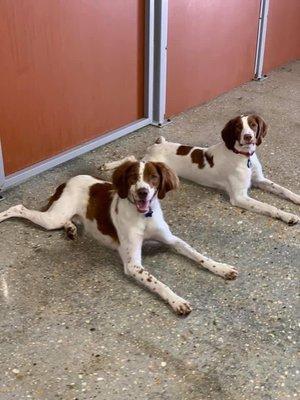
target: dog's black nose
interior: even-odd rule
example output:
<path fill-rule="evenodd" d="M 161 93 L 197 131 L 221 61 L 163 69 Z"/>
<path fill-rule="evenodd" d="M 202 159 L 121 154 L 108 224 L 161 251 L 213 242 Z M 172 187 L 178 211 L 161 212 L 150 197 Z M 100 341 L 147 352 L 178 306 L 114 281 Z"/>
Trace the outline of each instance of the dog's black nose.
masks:
<path fill-rule="evenodd" d="M 252 140 L 252 135 L 250 134 L 245 134 L 244 136 L 244 140 L 248 142 Z"/>
<path fill-rule="evenodd" d="M 141 200 L 145 200 L 148 194 L 148 189 L 144 188 L 141 188 L 137 190 L 137 193 L 139 197 Z"/>

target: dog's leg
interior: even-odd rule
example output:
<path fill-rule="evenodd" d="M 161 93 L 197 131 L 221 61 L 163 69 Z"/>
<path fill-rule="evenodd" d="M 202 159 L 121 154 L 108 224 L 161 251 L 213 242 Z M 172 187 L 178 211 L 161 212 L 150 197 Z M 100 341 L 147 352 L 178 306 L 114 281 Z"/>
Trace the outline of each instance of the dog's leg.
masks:
<path fill-rule="evenodd" d="M 124 264 L 124 268 L 125 274 L 130 276 L 134 279 L 152 292 L 157 294 L 170 305 L 175 312 L 180 315 L 186 315 L 190 313 L 192 309 L 189 303 L 185 300 L 177 295 L 167 286 L 161 282 L 143 268 L 141 264 L 141 259 L 140 255 L 141 249 L 141 242 L 138 247 L 134 246 L 121 246 L 120 254 Z"/>
<path fill-rule="evenodd" d="M 38 225 L 48 230 L 59 229 L 63 227 L 70 219 L 73 216 L 67 216 L 66 214 L 62 214 L 53 210 L 51 210 L 44 212 L 34 210 L 30 210 L 26 208 L 22 205 L 16 205 L 1 213 L 0 214 L 0 222 L 13 217 L 22 218 L 29 220 Z"/>
<path fill-rule="evenodd" d="M 283 198 L 291 201 L 295 203 L 296 204 L 300 204 L 300 195 L 297 194 L 275 183 L 270 180 L 264 178 L 263 180 L 257 181 L 253 181 L 253 186 L 265 191 L 275 194 Z"/>
<path fill-rule="evenodd" d="M 75 224 L 71 221 L 67 221 L 64 225 L 64 227 L 67 237 L 71 240 L 73 240 L 77 239 L 77 228 Z"/>
<path fill-rule="evenodd" d="M 133 156 L 129 156 L 120 160 L 106 163 L 102 164 L 98 169 L 102 171 L 106 171 L 113 170 L 117 168 L 124 163 L 128 161 L 132 161 L 133 162 L 137 161 L 135 157 Z"/>
<path fill-rule="evenodd" d="M 270 180 L 265 178 L 263 172 L 262 167 L 256 155 L 253 157 L 252 178 L 252 186 L 260 189 L 274 194 L 282 197 L 295 203 L 296 204 L 300 204 L 300 195 L 297 194 L 275 183 Z"/>
<path fill-rule="evenodd" d="M 289 213 L 283 211 L 277 208 L 266 203 L 261 202 L 251 198 L 247 196 L 231 196 L 230 201 L 232 205 L 240 207 L 250 211 L 254 211 L 254 212 L 270 216 L 277 219 L 281 220 L 290 225 L 294 225 L 299 222 L 300 222 L 300 218 L 296 215 Z"/>
<path fill-rule="evenodd" d="M 203 255 L 198 252 L 186 242 L 171 233 L 168 226 L 166 224 L 156 237 L 156 239 L 161 241 L 169 245 L 175 249 L 179 253 L 193 260 L 202 267 L 209 270 L 213 273 L 222 277 L 227 280 L 232 280 L 236 278 L 238 274 L 237 268 L 224 263 L 217 262 Z"/>

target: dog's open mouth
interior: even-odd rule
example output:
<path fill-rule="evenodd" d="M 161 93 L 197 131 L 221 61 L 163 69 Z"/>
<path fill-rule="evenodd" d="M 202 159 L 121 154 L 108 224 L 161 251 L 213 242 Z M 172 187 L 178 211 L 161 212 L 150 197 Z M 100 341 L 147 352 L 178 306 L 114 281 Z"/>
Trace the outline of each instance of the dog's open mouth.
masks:
<path fill-rule="evenodd" d="M 146 213 L 149 209 L 150 205 L 150 201 L 148 200 L 136 200 L 135 203 L 136 207 L 138 212 L 142 213 Z"/>

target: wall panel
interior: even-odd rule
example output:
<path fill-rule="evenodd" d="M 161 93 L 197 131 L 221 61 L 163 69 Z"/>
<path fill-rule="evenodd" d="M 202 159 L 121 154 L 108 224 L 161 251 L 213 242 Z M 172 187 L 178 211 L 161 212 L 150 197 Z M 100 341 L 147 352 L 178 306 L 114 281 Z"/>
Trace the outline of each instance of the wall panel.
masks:
<path fill-rule="evenodd" d="M 167 117 L 204 102 L 253 78 L 260 0 L 254 0 L 169 0 L 169 9 L 168 54 L 167 99 Z"/>
<path fill-rule="evenodd" d="M 135 121 L 144 116 L 144 30 L 145 12 L 144 1 L 139 0 L 0 0 L 0 102 L 1 140 L 4 160 L 5 174 L 10 174 L 119 127 Z"/>

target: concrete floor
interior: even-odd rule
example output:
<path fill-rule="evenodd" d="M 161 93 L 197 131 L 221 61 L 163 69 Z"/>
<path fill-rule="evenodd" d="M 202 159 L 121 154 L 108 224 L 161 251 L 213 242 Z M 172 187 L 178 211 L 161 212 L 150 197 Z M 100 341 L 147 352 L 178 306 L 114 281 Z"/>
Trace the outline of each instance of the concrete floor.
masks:
<path fill-rule="evenodd" d="M 179 318 L 160 300 L 125 277 L 117 255 L 82 235 L 76 243 L 67 241 L 62 231 L 47 232 L 21 220 L 10 220 L 0 225 L 0 299 L 1 303 L 0 362 L 0 400 L 29 399 L 54 400 L 58 399 L 141 400 L 284 400 L 296 398 L 296 308 L 300 258 L 299 245 L 299 226 L 289 227 L 281 222 L 232 207 L 224 194 L 183 181 L 180 190 L 169 195 L 162 203 L 166 218 L 174 232 L 204 253 L 239 267 L 240 275 L 236 281 L 228 282 L 199 269 L 191 262 L 155 244 L 145 247 L 144 263 L 151 272 L 192 303 L 194 311 L 185 319 Z M 193 109 L 174 118 L 172 123 L 160 130 L 154 127 L 148 127 L 34 178 L 19 186 L 6 192 L 0 210 L 21 202 L 30 207 L 39 208 L 58 185 L 73 175 L 85 173 L 95 174 L 97 165 L 132 153 L 141 157 L 146 148 L 161 134 L 172 140 L 190 144 L 207 145 L 215 143 L 220 139 L 220 131 L 229 118 L 249 110 L 257 110 L 270 125 L 269 133 L 259 152 L 268 177 L 299 193 L 300 62 L 295 62 L 271 73 L 268 79 L 260 83 L 250 82 L 200 107 Z M 253 196 L 288 211 L 300 214 L 299 206 L 254 189 Z"/>

